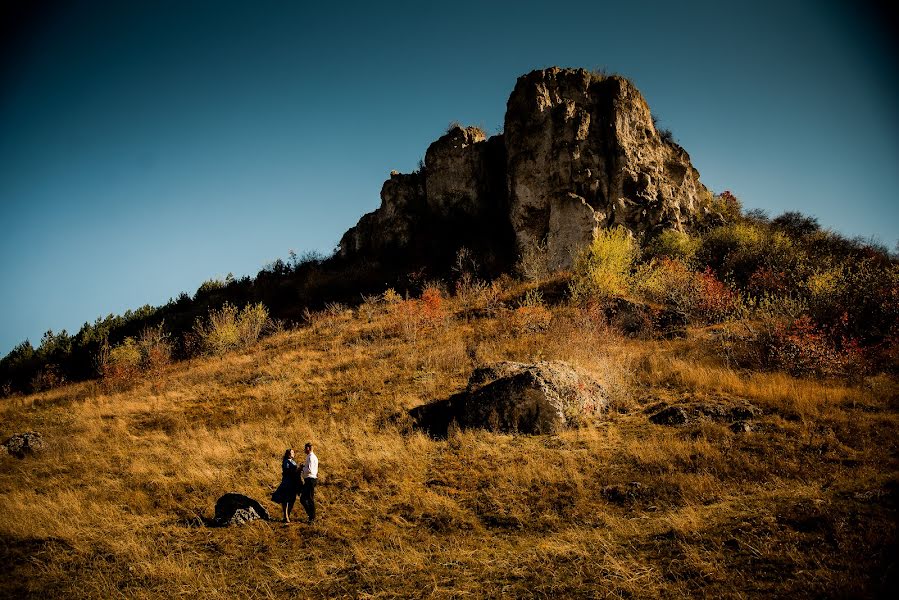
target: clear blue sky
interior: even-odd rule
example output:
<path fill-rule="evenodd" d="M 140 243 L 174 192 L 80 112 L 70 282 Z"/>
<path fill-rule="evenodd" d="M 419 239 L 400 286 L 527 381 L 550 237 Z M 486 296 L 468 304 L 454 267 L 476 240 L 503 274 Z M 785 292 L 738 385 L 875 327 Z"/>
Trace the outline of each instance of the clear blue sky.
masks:
<path fill-rule="evenodd" d="M 552 65 L 607 69 L 631 77 L 656 113 L 691 155 L 706 185 L 716 191 L 733 190 L 749 208 L 803 211 L 847 235 L 875 236 L 892 249 L 899 234 L 899 131 L 896 48 L 883 14 L 874 8 L 826 1 L 682 2 L 553 2 L 341 3 L 130 0 L 126 2 L 69 2 L 62 8 L 36 9 L 21 1 L 0 18 L 0 240 L 0 356 L 27 337 L 36 344 L 46 329 L 75 331 L 86 321 L 148 303 L 156 306 L 212 277 L 250 274 L 292 249 L 331 251 L 343 231 L 379 204 L 379 188 L 391 169 L 410 171 L 451 120 L 483 125 L 491 133 L 501 128 L 507 98 L 519 74 Z"/>

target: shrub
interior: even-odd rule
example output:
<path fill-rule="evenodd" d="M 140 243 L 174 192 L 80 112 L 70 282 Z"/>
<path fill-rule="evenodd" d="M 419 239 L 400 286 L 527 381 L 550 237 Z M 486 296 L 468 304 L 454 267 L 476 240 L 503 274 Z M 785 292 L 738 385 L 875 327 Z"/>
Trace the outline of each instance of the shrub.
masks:
<path fill-rule="evenodd" d="M 801 237 L 813 234 L 820 230 L 820 225 L 818 221 L 815 217 L 805 215 L 796 211 L 789 211 L 782 214 L 771 221 L 772 226 L 785 232 L 795 237 Z"/>
<path fill-rule="evenodd" d="M 444 322 L 447 316 L 443 296 L 443 291 L 438 285 L 431 283 L 426 285 L 419 299 L 411 298 L 394 303 L 390 308 L 392 314 L 395 320 L 395 325 L 408 339 L 415 340 L 421 332 L 434 328 Z"/>
<path fill-rule="evenodd" d="M 637 246 L 629 231 L 621 226 L 600 231 L 590 245 L 576 257 L 569 289 L 572 301 L 581 302 L 593 298 L 600 299 L 627 294 L 630 283 L 630 273 L 638 252 Z"/>
<path fill-rule="evenodd" d="M 732 280 L 742 287 L 747 286 L 751 276 L 761 268 L 780 273 L 799 273 L 798 269 L 805 260 L 804 253 L 781 231 L 772 231 L 761 225 L 750 223 L 737 223 L 713 229 L 704 236 L 695 257 L 698 264 L 712 267 L 715 272 Z"/>
<path fill-rule="evenodd" d="M 517 269 L 520 275 L 525 279 L 531 281 L 537 281 L 548 278 L 550 272 L 546 239 L 524 246 L 518 262 Z"/>
<path fill-rule="evenodd" d="M 257 341 L 269 320 L 267 308 L 261 303 L 249 305 L 240 310 L 230 303 L 226 303 L 219 309 L 210 311 L 207 320 L 198 319 L 195 323 L 194 330 L 200 341 L 203 350 L 211 354 L 220 355 L 234 349 L 244 348 Z"/>
<path fill-rule="evenodd" d="M 258 340 L 266 326 L 270 324 L 269 313 L 267 308 L 261 303 L 246 305 L 239 313 L 237 325 L 239 339 L 241 347 L 246 347 L 254 343 Z"/>
<path fill-rule="evenodd" d="M 695 304 L 693 308 L 695 314 L 706 322 L 717 322 L 733 314 L 737 305 L 738 297 L 732 290 L 715 276 L 708 266 L 704 271 L 695 275 L 695 279 L 697 292 Z"/>
<path fill-rule="evenodd" d="M 147 327 L 143 329 L 137 341 L 137 346 L 140 353 L 140 365 L 143 370 L 150 371 L 157 371 L 166 365 L 171 361 L 172 349 L 168 334 L 164 332 L 162 323 L 154 327 Z"/>
<path fill-rule="evenodd" d="M 664 258 L 643 266 L 639 269 L 634 279 L 635 291 L 648 300 L 663 304 L 683 314 L 688 314 L 693 306 L 696 289 L 693 274 L 681 260 L 672 258 Z"/>
<path fill-rule="evenodd" d="M 825 328 L 818 325 L 807 315 L 786 323 L 777 323 L 765 339 L 767 353 L 770 366 L 781 368 L 797 376 L 816 374 L 826 376 L 844 375 L 860 368 L 862 362 L 860 349 L 856 341 L 850 338 L 841 338 Z"/>
<path fill-rule="evenodd" d="M 681 314 L 705 322 L 717 322 L 735 313 L 739 298 L 729 287 L 719 280 L 709 268 L 699 273 L 693 272 L 680 260 L 665 258 L 640 269 L 635 279 L 635 289 L 649 300 L 661 303 Z"/>
<path fill-rule="evenodd" d="M 135 339 L 127 336 L 122 342 L 112 347 L 104 346 L 101 350 L 99 361 L 99 368 L 102 376 L 109 379 L 123 381 L 131 379 L 139 373 L 142 361 L 141 350 Z"/>
<path fill-rule="evenodd" d="M 662 232 L 658 236 L 651 240 L 644 253 L 649 257 L 664 257 L 681 260 L 689 264 L 693 259 L 700 244 L 700 239 L 694 237 L 686 233 L 670 229 Z"/>

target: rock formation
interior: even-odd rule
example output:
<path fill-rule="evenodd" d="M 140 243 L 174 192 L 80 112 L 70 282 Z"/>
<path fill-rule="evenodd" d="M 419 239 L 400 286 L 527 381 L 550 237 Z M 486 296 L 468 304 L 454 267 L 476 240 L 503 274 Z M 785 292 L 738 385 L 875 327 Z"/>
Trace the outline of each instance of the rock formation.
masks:
<path fill-rule="evenodd" d="M 453 127 L 427 149 L 423 168 L 412 174 L 393 173 L 382 189 L 380 209 L 368 214 L 343 236 L 338 253 L 345 258 L 427 257 L 432 260 L 449 257 L 462 245 L 490 256 L 496 263 L 513 262 L 525 253 L 541 248 L 550 269 L 569 267 L 577 251 L 590 242 L 598 228 L 621 225 L 638 234 L 653 234 L 666 228 L 684 229 L 710 197 L 685 150 L 657 131 L 646 101 L 629 80 L 618 76 L 603 76 L 583 70 L 553 68 L 528 73 L 519 79 L 507 103 L 504 134 L 487 138 L 479 128 Z"/>
<path fill-rule="evenodd" d="M 561 361 L 540 361 L 535 363 L 502 362 L 476 369 L 470 376 L 466 391 L 445 400 L 415 408 L 411 412 L 412 419 L 422 427 L 442 436 L 450 422 L 454 421 L 463 428 L 482 428 L 500 431 L 533 434 L 554 434 L 601 413 L 609 401 L 601 385 L 588 374 Z"/>

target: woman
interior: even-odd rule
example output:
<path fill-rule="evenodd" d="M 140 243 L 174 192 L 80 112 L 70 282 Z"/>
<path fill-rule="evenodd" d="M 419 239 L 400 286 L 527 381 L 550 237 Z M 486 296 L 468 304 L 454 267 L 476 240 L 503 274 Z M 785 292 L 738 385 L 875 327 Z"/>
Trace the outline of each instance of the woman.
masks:
<path fill-rule="evenodd" d="M 298 466 L 294 459 L 295 454 L 292 448 L 288 448 L 285 452 L 282 461 L 282 479 L 280 484 L 271 497 L 272 501 L 282 505 L 283 522 L 290 523 L 290 515 L 298 493 L 298 479 L 297 472 Z"/>

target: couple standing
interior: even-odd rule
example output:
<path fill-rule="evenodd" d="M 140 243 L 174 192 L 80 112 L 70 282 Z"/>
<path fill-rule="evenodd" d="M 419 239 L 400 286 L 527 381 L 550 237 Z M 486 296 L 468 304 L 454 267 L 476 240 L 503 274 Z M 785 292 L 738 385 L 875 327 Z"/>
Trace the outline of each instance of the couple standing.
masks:
<path fill-rule="evenodd" d="M 283 520 L 286 524 L 290 522 L 290 516 L 298 491 L 300 495 L 300 503 L 306 510 L 309 524 L 313 524 L 315 520 L 315 502 L 314 497 L 318 468 L 318 459 L 314 452 L 312 443 L 306 443 L 304 449 L 306 457 L 301 470 L 294 458 L 294 451 L 290 448 L 286 449 L 282 462 L 282 481 L 271 497 L 272 501 L 281 504 Z"/>

